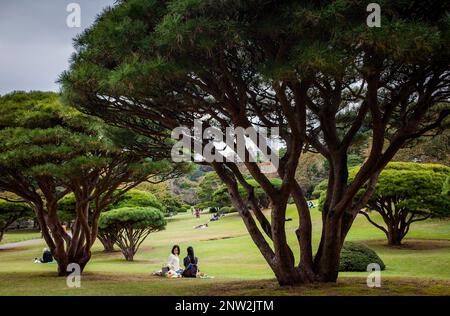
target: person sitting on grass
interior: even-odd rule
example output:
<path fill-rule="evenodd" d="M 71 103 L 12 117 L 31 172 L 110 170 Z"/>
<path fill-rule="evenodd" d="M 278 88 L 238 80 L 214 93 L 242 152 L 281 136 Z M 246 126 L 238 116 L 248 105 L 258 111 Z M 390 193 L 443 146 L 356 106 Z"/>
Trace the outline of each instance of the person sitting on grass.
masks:
<path fill-rule="evenodd" d="M 34 261 L 36 263 L 48 263 L 53 262 L 53 257 L 49 249 L 48 248 L 44 248 L 43 250 L 43 254 L 42 258 L 35 258 Z"/>
<path fill-rule="evenodd" d="M 184 259 L 184 263 L 185 269 L 182 274 L 183 277 L 196 278 L 199 271 L 198 266 L 198 259 L 194 254 L 194 250 L 191 246 L 187 248 L 187 255 Z"/>
<path fill-rule="evenodd" d="M 169 271 L 168 273 L 173 274 L 181 275 L 183 271 L 184 270 L 180 268 L 179 257 L 180 252 L 180 248 L 178 245 L 174 245 L 172 248 L 171 253 L 169 257 L 167 267 L 168 265 Z"/>
<path fill-rule="evenodd" d="M 208 224 L 206 222 L 205 224 L 197 225 L 199 226 L 194 226 L 194 229 L 201 229 L 208 228 Z"/>
<path fill-rule="evenodd" d="M 213 214 L 215 215 L 209 220 L 212 221 L 216 221 L 220 219 L 222 217 L 221 214 L 217 213 Z"/>

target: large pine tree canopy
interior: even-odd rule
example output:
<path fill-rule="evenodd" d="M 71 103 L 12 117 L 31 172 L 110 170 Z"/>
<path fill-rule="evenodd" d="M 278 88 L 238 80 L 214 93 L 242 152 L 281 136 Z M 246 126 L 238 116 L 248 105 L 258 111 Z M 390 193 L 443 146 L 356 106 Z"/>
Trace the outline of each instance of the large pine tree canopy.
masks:
<path fill-rule="evenodd" d="M 101 14 L 93 25 L 75 40 L 75 51 L 70 68 L 60 78 L 66 99 L 83 112 L 99 116 L 109 122 L 154 139 L 169 139 L 171 129 L 184 125 L 193 128 L 195 119 L 202 120 L 206 126 L 215 126 L 223 131 L 228 127 L 280 127 L 280 135 L 286 146 L 277 171 L 282 181 L 280 187 L 274 187 L 255 162 L 243 162 L 251 175 L 269 197 L 271 204 L 270 222 L 258 207 L 252 186 L 247 184 L 236 163 L 210 163 L 231 194 L 233 204 L 239 212 L 252 238 L 282 285 L 315 280 L 325 281 L 337 280 L 339 252 L 355 217 L 373 193 L 378 175 L 401 148 L 418 137 L 438 132 L 448 126 L 450 87 L 450 20 L 448 3 L 432 1 L 378 1 L 381 8 L 381 27 L 369 27 L 366 22 L 368 1 L 337 0 L 333 1 L 284 1 L 128 0 L 121 1 Z M 313 257 L 311 242 L 312 224 L 304 193 L 294 176 L 301 153 L 306 150 L 318 152 L 326 159 L 330 167 L 327 194 L 322 215 L 323 231 L 317 254 Z M 362 133 L 371 136 L 369 155 L 350 184 L 347 162 L 349 149 Z M 289 197 L 294 199 L 300 219 L 296 235 L 300 250 L 300 263 L 296 264 L 294 254 L 287 242 L 284 220 Z M 244 188 L 245 194 L 239 192 L 238 183 Z M 360 197 L 356 197 L 362 188 L 366 192 Z"/>

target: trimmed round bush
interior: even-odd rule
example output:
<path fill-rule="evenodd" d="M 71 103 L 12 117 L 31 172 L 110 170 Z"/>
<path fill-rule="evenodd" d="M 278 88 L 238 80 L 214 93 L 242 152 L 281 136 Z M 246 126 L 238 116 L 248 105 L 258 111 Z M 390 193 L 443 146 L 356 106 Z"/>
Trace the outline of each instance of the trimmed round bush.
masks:
<path fill-rule="evenodd" d="M 116 209 L 130 207 L 152 207 L 162 211 L 164 210 L 164 207 L 159 199 L 153 194 L 149 192 L 132 189 L 124 194 L 124 195 L 120 197 L 119 201 L 112 206 L 113 209 Z"/>
<path fill-rule="evenodd" d="M 0 242 L 2 239 L 4 234 L 9 227 L 15 222 L 19 220 L 23 220 L 30 219 L 34 217 L 34 213 L 32 208 L 28 204 L 24 203 L 17 203 L 0 200 Z"/>
<path fill-rule="evenodd" d="M 99 222 L 99 237 L 103 236 L 113 241 L 121 250 L 124 256 L 127 261 L 133 261 L 134 256 L 142 243 L 150 233 L 156 232 L 164 229 L 167 223 L 162 212 L 154 207 L 125 207 L 123 208 L 115 209 L 101 214 Z"/>
<path fill-rule="evenodd" d="M 381 270 L 385 270 L 385 265 L 381 258 L 377 255 L 375 251 L 366 246 L 362 244 L 350 242 L 344 242 L 340 257 L 340 262 L 339 271 L 367 271 L 367 266 L 372 263 L 376 263 L 380 265 Z"/>
<path fill-rule="evenodd" d="M 177 211 L 179 213 L 183 212 L 184 213 L 190 211 L 191 207 L 191 206 L 187 204 L 183 204 Z"/>
<path fill-rule="evenodd" d="M 223 214 L 225 214 L 237 212 L 236 208 L 232 207 L 224 207 L 220 208 L 219 212 Z"/>

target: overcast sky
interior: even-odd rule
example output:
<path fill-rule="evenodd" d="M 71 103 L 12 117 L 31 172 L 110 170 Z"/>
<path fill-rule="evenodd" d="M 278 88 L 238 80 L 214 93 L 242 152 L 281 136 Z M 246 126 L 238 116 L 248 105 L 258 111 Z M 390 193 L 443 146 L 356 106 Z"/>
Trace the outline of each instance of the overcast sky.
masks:
<path fill-rule="evenodd" d="M 73 51 L 72 38 L 85 28 L 91 25 L 97 15 L 101 12 L 103 8 L 114 3 L 115 0 L 0 0 L 0 95 L 16 90 L 31 90 L 58 91 L 59 87 L 55 82 L 61 72 L 68 68 L 68 61 Z M 81 28 L 69 28 L 66 23 L 67 17 L 70 13 L 65 10 L 70 3 L 78 3 L 81 8 Z"/>

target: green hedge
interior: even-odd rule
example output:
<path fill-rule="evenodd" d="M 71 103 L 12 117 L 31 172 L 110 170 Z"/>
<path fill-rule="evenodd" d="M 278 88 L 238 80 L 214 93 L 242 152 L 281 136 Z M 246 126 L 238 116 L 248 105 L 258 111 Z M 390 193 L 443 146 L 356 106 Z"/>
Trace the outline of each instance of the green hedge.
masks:
<path fill-rule="evenodd" d="M 159 210 L 164 211 L 166 206 L 161 203 L 155 195 L 149 192 L 133 189 L 120 196 L 119 199 L 113 204 L 109 205 L 106 211 L 108 211 L 112 209 L 116 209 L 130 207 L 151 207 Z M 58 215 L 62 221 L 70 221 L 74 220 L 76 216 L 75 212 L 75 208 L 76 200 L 74 194 L 70 193 L 61 199 L 58 203 Z M 90 207 L 94 208 L 95 206 L 94 202 L 92 202 Z"/>
<path fill-rule="evenodd" d="M 233 207 L 224 207 L 220 208 L 219 212 L 223 214 L 225 214 L 237 212 L 237 209 Z"/>
<path fill-rule="evenodd" d="M 340 260 L 339 271 L 367 271 L 367 266 L 372 263 L 376 263 L 380 265 L 381 270 L 385 270 L 385 265 L 381 258 L 377 255 L 375 251 L 366 246 L 362 244 L 350 242 L 345 242 L 341 251 Z"/>
<path fill-rule="evenodd" d="M 160 230 L 164 229 L 167 223 L 162 212 L 158 209 L 151 207 L 124 207 L 105 212 L 101 214 L 99 222 L 99 229 L 102 230 L 108 229 L 114 226 L 114 227 L 118 228 L 127 226 L 136 229 L 143 229 L 150 228 L 153 230 Z"/>
<path fill-rule="evenodd" d="M 403 162 L 389 162 L 380 174 L 372 200 L 378 196 L 394 196 L 401 197 L 399 206 L 408 206 L 408 211 L 418 211 L 435 209 L 433 216 L 446 216 L 449 203 L 449 189 L 446 189 L 446 181 L 450 181 L 450 167 L 438 164 Z M 319 210 L 322 211 L 325 201 L 328 182 L 325 180 L 317 185 L 313 193 L 314 196 L 319 196 Z M 349 173 L 348 182 L 351 183 L 361 167 L 349 168 Z M 356 197 L 357 199 L 365 192 L 362 188 Z"/>
<path fill-rule="evenodd" d="M 152 207 L 157 209 L 161 211 L 164 210 L 164 206 L 162 204 L 155 195 L 149 192 L 132 189 L 124 194 L 112 207 L 114 209 L 129 207 Z"/>
<path fill-rule="evenodd" d="M 187 204 L 183 204 L 177 211 L 179 213 L 183 213 L 187 212 L 191 210 L 191 206 Z"/>

